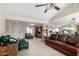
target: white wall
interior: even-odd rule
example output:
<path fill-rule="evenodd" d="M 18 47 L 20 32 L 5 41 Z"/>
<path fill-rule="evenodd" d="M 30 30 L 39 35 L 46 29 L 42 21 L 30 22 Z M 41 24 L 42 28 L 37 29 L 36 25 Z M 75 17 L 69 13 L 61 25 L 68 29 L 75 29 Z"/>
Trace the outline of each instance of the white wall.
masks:
<path fill-rule="evenodd" d="M 5 20 L 2 14 L 1 13 L 0 11 L 0 36 L 3 35 L 5 35 Z"/>
<path fill-rule="evenodd" d="M 10 21 L 6 21 L 6 32 L 7 34 L 12 36 L 16 38 L 24 38 L 25 33 L 27 32 L 26 29 L 28 27 L 32 29 L 33 31 L 32 35 L 33 34 L 34 36 L 34 27 L 27 26 L 26 24 L 22 22 Z"/>
<path fill-rule="evenodd" d="M 5 18 L 10 20 L 14 20 L 17 21 L 15 20 L 20 21 L 29 22 L 40 23 L 47 24 L 48 22 L 48 20 L 43 20 L 35 18 L 29 18 L 21 17 L 17 16 L 5 15 Z"/>

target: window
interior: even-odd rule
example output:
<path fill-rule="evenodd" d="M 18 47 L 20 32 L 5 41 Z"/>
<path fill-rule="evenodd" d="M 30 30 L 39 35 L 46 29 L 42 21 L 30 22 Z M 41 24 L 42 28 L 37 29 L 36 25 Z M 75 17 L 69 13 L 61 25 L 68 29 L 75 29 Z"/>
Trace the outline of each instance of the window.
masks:
<path fill-rule="evenodd" d="M 53 29 L 53 32 L 59 32 L 59 30 L 60 29 L 57 28 Z"/>
<path fill-rule="evenodd" d="M 26 29 L 27 33 L 31 33 L 32 35 L 32 28 L 27 27 Z"/>

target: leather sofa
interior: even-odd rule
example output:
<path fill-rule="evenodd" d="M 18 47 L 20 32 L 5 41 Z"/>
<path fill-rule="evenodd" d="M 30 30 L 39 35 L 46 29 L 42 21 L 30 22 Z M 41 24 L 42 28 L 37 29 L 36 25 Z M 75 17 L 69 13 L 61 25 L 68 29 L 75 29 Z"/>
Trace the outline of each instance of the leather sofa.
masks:
<path fill-rule="evenodd" d="M 45 40 L 45 44 L 61 52 L 66 55 L 71 56 L 75 56 L 79 55 L 79 36 L 73 36 L 61 34 L 53 34 L 49 37 L 46 37 Z"/>
<path fill-rule="evenodd" d="M 25 36 L 26 39 L 33 39 L 33 35 L 30 33 L 26 33 Z"/>
<path fill-rule="evenodd" d="M 0 45 L 5 45 L 14 43 L 18 43 L 16 42 L 19 41 L 14 38 L 10 37 L 10 35 L 5 35 L 7 36 L 1 36 L 0 39 Z"/>

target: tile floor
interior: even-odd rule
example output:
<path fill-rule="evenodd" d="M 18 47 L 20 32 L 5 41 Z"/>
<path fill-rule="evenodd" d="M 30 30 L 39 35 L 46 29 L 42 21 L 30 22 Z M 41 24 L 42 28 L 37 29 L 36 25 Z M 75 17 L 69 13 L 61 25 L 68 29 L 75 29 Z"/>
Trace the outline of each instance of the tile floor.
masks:
<path fill-rule="evenodd" d="M 39 39 L 36 38 L 28 40 L 29 42 L 29 49 L 25 49 L 18 52 L 18 56 L 66 56 L 60 52 L 56 50 L 51 48 L 44 44 L 44 42 L 43 42 Z"/>

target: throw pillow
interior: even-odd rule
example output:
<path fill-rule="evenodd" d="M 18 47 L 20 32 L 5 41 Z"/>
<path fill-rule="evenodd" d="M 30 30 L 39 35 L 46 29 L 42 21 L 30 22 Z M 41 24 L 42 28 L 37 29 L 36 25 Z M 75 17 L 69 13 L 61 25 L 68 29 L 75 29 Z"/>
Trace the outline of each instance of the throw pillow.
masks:
<path fill-rule="evenodd" d="M 59 41 L 63 41 L 64 42 L 67 36 L 68 35 L 59 35 L 58 38 Z"/>
<path fill-rule="evenodd" d="M 65 41 L 65 42 L 69 44 L 74 45 L 77 43 L 76 38 L 71 36 L 72 37 L 68 36 Z"/>

